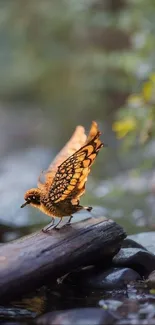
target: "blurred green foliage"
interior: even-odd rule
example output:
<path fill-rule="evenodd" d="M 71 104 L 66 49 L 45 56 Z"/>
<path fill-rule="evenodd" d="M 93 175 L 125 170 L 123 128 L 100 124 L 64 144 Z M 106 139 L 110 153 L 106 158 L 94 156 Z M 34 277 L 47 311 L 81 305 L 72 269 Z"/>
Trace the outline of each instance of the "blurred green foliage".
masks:
<path fill-rule="evenodd" d="M 140 93 L 134 95 L 128 96 L 127 107 L 120 109 L 117 115 L 119 119 L 113 123 L 113 129 L 117 135 L 120 139 L 124 137 L 130 133 L 130 137 L 127 137 L 125 141 L 128 145 L 135 145 L 135 139 L 141 143 L 139 144 L 143 144 L 150 140 L 155 134 L 155 129 L 154 125 L 155 121 L 155 74 L 151 74 L 149 78 L 143 85 Z"/>
<path fill-rule="evenodd" d="M 129 132 L 134 135 L 150 127 L 151 120 L 155 118 L 154 109 L 153 87 L 152 74 L 155 63 L 155 22 L 154 18 L 155 12 L 155 0 L 83 0 L 79 1 L 73 0 L 13 0 L 0 0 L 0 40 L 1 44 L 0 55 L 0 92 L 1 100 L 12 101 L 18 100 L 40 102 L 46 107 L 54 107 L 60 112 L 65 110 L 78 121 L 80 113 L 85 120 L 89 113 L 90 118 L 99 118 L 117 122 L 112 126 L 120 138 Z M 138 98 L 132 98 L 126 99 L 133 93 L 138 93 Z M 151 73 L 150 81 L 142 86 L 144 80 L 149 78 Z M 114 114 L 119 110 L 118 116 Z M 129 142 L 133 141 L 131 136 Z"/>

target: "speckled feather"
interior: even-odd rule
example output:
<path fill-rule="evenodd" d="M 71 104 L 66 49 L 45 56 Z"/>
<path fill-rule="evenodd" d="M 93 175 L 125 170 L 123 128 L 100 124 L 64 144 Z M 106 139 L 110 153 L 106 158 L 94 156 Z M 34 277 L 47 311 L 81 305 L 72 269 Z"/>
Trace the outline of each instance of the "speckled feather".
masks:
<path fill-rule="evenodd" d="M 41 183 L 40 177 L 38 183 L 38 188 L 29 190 L 25 194 L 25 200 L 34 207 L 39 208 L 43 212 L 52 217 L 56 216 L 57 217 L 69 216 L 82 209 L 88 209 L 88 207 L 82 207 L 79 203 L 80 196 L 84 194 L 85 190 L 85 186 L 90 169 L 97 155 L 103 144 L 99 138 L 100 134 L 96 121 L 92 123 L 88 137 L 86 137 L 84 129 L 82 126 L 78 126 L 70 140 L 60 152 L 44 174 L 45 176 L 45 183 Z"/>

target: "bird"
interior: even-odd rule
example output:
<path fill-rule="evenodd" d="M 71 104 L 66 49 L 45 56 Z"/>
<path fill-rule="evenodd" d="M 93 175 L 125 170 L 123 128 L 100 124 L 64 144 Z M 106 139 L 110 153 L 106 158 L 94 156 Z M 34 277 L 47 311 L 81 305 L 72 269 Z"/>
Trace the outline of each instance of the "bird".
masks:
<path fill-rule="evenodd" d="M 99 130 L 96 122 L 92 120 L 92 122 L 88 136 L 86 136 L 84 126 L 78 125 L 70 139 L 56 157 L 46 170 L 41 173 L 38 179 L 38 183 L 36 188 L 32 188 L 26 191 L 24 197 L 25 202 L 21 206 L 23 209 L 27 204 L 40 210 L 45 214 L 52 218 L 52 222 L 41 230 L 44 232 L 48 232 L 52 229 L 56 229 L 64 217 L 68 216 L 69 218 L 67 225 L 70 225 L 73 214 L 83 209 L 90 212 L 93 208 L 80 205 L 80 198 L 85 192 L 85 187 L 88 175 L 89 175 L 91 167 L 95 160 L 100 150 L 104 145 L 100 139 L 101 132 Z M 54 225 L 55 221 L 55 217 L 61 218 L 56 225 Z M 40 180 L 42 175 L 44 175 L 44 182 Z"/>

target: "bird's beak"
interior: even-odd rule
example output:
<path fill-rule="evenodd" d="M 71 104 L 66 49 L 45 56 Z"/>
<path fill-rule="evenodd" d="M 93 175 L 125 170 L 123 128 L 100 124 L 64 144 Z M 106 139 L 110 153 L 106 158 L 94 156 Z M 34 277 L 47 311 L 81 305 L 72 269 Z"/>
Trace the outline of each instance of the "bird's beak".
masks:
<path fill-rule="evenodd" d="M 21 208 L 23 208 L 29 203 L 27 201 L 21 205 Z"/>

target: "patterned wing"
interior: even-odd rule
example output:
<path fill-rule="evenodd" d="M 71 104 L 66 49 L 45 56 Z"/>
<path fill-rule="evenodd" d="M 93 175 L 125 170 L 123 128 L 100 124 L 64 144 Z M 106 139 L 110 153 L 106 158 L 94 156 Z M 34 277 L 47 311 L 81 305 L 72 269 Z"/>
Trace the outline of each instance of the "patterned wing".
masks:
<path fill-rule="evenodd" d="M 63 148 L 58 154 L 52 162 L 46 171 L 42 172 L 38 180 L 38 187 L 40 187 L 40 188 L 45 185 L 43 183 L 41 180 L 41 176 L 45 176 L 44 177 L 46 183 L 46 187 L 50 186 L 52 182 L 57 171 L 59 165 L 70 156 L 76 152 L 78 150 L 85 144 L 87 136 L 86 136 L 84 127 L 81 126 L 77 126 L 72 136 L 65 146 Z"/>
<path fill-rule="evenodd" d="M 89 133 L 88 139 L 90 140 L 89 142 L 77 151 L 66 160 L 58 167 L 57 172 L 54 178 L 51 186 L 49 190 L 49 196 L 51 201 L 56 204 L 69 198 L 72 202 L 72 204 L 78 204 L 78 198 L 84 193 L 85 189 L 85 184 L 87 180 L 88 175 L 90 171 L 90 168 L 94 161 L 99 151 L 103 145 L 100 139 L 99 140 L 100 133 L 97 129 L 97 123 L 96 125 L 96 134 L 93 131 L 93 134 Z M 93 138 L 91 137 L 95 134 Z"/>

